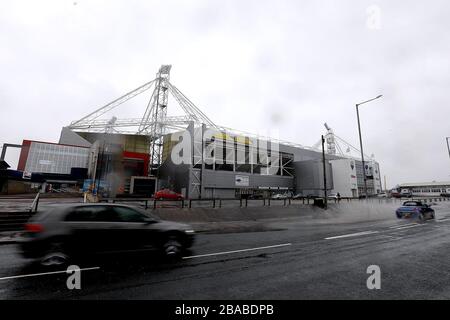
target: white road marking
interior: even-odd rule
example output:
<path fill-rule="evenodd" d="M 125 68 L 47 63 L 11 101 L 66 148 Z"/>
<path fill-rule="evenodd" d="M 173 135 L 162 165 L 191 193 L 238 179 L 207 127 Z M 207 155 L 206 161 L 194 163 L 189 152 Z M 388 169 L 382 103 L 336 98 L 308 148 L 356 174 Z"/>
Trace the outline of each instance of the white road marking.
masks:
<path fill-rule="evenodd" d="M 411 223 L 407 224 L 400 224 L 394 225 L 389 227 L 390 229 L 395 228 L 407 226 L 419 224 L 417 223 Z"/>
<path fill-rule="evenodd" d="M 362 232 L 361 232 L 349 234 L 342 235 L 329 237 L 325 238 L 325 240 L 337 239 L 342 238 L 352 237 L 366 235 L 379 233 L 379 231 L 364 231 Z"/>
<path fill-rule="evenodd" d="M 399 240 L 404 238 L 399 236 L 386 235 L 382 235 L 382 237 L 384 237 L 389 238 L 394 241 L 395 240 Z"/>
<path fill-rule="evenodd" d="M 435 221 L 437 222 L 442 222 L 450 220 L 450 218 L 442 218 L 444 219 L 439 219 Z"/>
<path fill-rule="evenodd" d="M 205 254 L 200 255 L 188 256 L 181 258 L 184 259 L 190 259 L 204 257 L 212 256 L 229 254 L 236 253 L 251 251 L 261 250 L 265 249 L 274 248 L 280 247 L 289 246 L 292 244 L 290 243 L 286 243 L 282 244 L 275 245 L 260 247 L 252 248 L 237 250 L 221 252 Z"/>
<path fill-rule="evenodd" d="M 424 224 L 417 224 L 413 225 L 409 225 L 396 228 L 394 229 L 396 230 L 400 230 L 412 228 L 422 226 L 424 226 Z"/>
<path fill-rule="evenodd" d="M 5 277 L 0 278 L 0 280 L 14 279 L 18 278 L 31 277 L 38 276 L 55 274 L 62 273 L 67 273 L 67 270 L 63 270 L 61 271 L 57 271 L 41 273 L 31 274 L 21 275 Z M 78 269 L 81 271 L 96 270 L 101 268 L 99 267 L 92 267 L 90 268 L 86 268 Z"/>

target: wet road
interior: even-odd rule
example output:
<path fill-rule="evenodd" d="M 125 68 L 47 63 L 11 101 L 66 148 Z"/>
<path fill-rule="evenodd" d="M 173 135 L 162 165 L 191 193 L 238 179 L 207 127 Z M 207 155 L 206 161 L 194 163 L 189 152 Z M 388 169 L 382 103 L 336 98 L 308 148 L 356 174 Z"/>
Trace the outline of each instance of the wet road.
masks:
<path fill-rule="evenodd" d="M 269 231 L 214 234 L 199 234 L 191 254 L 176 264 L 164 264 L 153 261 L 154 256 L 129 261 L 119 258 L 116 262 L 101 266 L 85 264 L 79 267 L 101 267 L 95 270 L 81 271 L 81 290 L 68 290 L 66 284 L 68 275 L 64 273 L 35 275 L 27 277 L 3 279 L 10 276 L 21 276 L 45 272 L 20 256 L 15 245 L 0 245 L 0 299 L 7 299 L 331 299 L 450 299 L 450 209 L 447 203 L 436 207 L 436 221 L 421 223 L 411 220 L 397 220 L 390 211 L 365 219 L 365 212 L 345 219 L 333 218 L 292 217 L 267 222 Z M 371 265 L 378 265 L 381 271 L 381 290 L 369 290 L 366 285 L 367 269 Z"/>

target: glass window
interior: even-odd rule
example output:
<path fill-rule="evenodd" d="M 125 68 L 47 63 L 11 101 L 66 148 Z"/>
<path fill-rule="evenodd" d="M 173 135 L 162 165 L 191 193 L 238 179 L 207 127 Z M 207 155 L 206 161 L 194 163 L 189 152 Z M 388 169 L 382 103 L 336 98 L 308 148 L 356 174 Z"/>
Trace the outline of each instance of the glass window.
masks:
<path fill-rule="evenodd" d="M 99 214 L 102 212 L 106 211 L 104 206 L 84 206 L 82 207 L 78 207 L 73 209 L 67 216 L 65 220 L 68 221 L 100 221 L 97 219 L 101 218 L 105 218 L 105 214 Z"/>
<path fill-rule="evenodd" d="M 137 211 L 130 208 L 122 207 L 115 207 L 114 210 L 118 215 L 120 221 L 127 222 L 143 222 L 145 221 L 147 217 L 141 213 Z"/>

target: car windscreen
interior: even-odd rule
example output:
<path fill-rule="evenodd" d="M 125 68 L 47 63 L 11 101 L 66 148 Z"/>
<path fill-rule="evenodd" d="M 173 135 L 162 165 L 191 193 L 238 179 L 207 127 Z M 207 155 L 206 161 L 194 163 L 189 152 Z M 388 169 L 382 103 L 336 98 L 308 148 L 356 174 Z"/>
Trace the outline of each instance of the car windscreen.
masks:
<path fill-rule="evenodd" d="M 416 206 L 420 205 L 416 202 L 407 202 L 403 203 L 403 206 Z"/>

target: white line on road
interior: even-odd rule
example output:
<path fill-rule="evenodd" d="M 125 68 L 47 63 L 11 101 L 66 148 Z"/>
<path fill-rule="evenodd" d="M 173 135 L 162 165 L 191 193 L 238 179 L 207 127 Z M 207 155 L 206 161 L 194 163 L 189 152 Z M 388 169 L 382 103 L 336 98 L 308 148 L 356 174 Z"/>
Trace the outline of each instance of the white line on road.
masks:
<path fill-rule="evenodd" d="M 419 223 L 411 223 L 407 224 L 399 224 L 388 227 L 391 229 L 401 227 L 413 225 L 417 225 Z"/>
<path fill-rule="evenodd" d="M 31 277 L 38 276 L 55 274 L 62 273 L 67 273 L 67 270 L 63 270 L 61 271 L 57 271 L 41 273 L 31 274 L 21 275 L 5 277 L 0 278 L 0 280 L 14 279 L 18 278 Z M 88 268 L 78 269 L 81 271 L 96 270 L 101 268 L 99 267 L 90 267 L 92 268 Z"/>
<path fill-rule="evenodd" d="M 382 237 L 388 238 L 395 241 L 395 240 L 399 240 L 404 238 L 399 236 L 386 235 L 382 235 Z"/>
<path fill-rule="evenodd" d="M 184 259 L 190 259 L 203 257 L 212 256 L 229 254 L 236 253 L 251 251 L 261 250 L 264 249 L 275 248 L 280 247 L 289 246 L 292 244 L 290 243 L 283 243 L 285 244 L 281 244 L 269 246 L 260 247 L 252 248 L 237 250 L 229 251 L 214 253 L 204 254 L 200 255 L 188 256 L 181 258 Z"/>
<path fill-rule="evenodd" d="M 435 221 L 437 222 L 442 222 L 450 220 L 450 218 L 442 218 L 444 219 L 439 219 Z"/>
<path fill-rule="evenodd" d="M 325 240 L 337 239 L 342 238 L 352 237 L 366 235 L 372 234 L 379 233 L 379 231 L 363 231 L 365 232 L 361 232 L 355 233 L 342 235 L 329 237 L 325 238 Z"/>
<path fill-rule="evenodd" d="M 424 224 L 416 224 L 414 225 L 409 225 L 396 228 L 393 230 L 399 230 L 412 228 L 422 226 L 424 226 Z"/>

